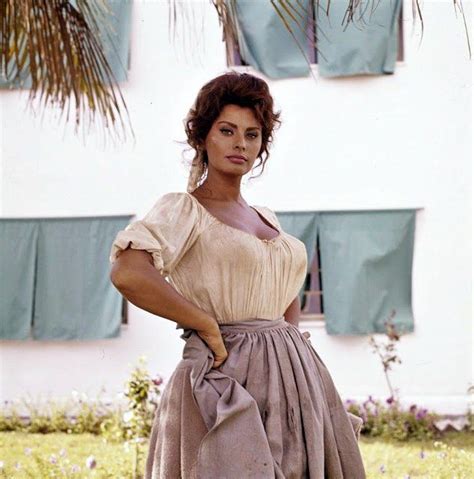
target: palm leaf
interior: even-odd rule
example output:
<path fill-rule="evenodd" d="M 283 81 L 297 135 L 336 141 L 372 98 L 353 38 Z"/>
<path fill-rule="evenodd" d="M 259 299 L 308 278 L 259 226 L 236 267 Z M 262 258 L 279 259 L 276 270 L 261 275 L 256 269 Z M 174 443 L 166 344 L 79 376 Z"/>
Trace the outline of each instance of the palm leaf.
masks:
<path fill-rule="evenodd" d="M 108 13 L 104 0 L 78 0 L 74 2 L 67 0 L 0 0 L 0 42 L 1 46 L 0 67 L 5 79 L 22 87 L 26 79 L 30 77 L 29 101 L 30 105 L 36 98 L 43 107 L 50 105 L 58 106 L 69 121 L 71 105 L 73 109 L 76 134 L 80 125 L 88 128 L 99 119 L 103 127 L 108 133 L 126 136 L 127 125 L 133 135 L 126 104 L 116 80 L 105 56 L 99 34 L 99 23 L 104 26 Z M 128 125 L 124 120 L 126 114 Z"/>

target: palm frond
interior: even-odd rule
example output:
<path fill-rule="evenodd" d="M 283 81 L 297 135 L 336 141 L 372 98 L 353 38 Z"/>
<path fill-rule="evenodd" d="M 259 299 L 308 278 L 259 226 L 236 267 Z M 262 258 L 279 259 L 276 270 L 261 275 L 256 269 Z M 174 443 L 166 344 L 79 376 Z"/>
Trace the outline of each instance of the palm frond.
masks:
<path fill-rule="evenodd" d="M 106 3 L 102 0 L 76 0 L 74 6 L 71 0 L 0 0 L 0 66 L 3 76 L 9 81 L 21 87 L 25 84 L 25 79 L 30 79 L 29 98 L 31 104 L 36 98 L 43 107 L 50 105 L 58 106 L 68 122 L 70 107 L 73 102 L 75 127 L 76 133 L 80 125 L 89 127 L 99 119 L 107 133 L 126 135 L 128 125 L 133 134 L 125 101 L 105 55 L 99 34 L 99 21 L 102 26 L 107 19 Z M 125 115 L 129 125 L 124 124 Z"/>

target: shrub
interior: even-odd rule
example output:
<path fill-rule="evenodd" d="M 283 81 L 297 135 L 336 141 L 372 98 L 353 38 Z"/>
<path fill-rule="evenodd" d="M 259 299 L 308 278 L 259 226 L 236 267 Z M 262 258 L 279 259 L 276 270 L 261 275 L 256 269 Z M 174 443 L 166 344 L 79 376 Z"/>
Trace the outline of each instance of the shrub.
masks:
<path fill-rule="evenodd" d="M 406 441 L 412 439 L 422 440 L 440 437 L 443 434 L 435 427 L 435 421 L 439 419 L 439 415 L 426 409 L 413 404 L 406 410 L 401 406 L 400 402 L 392 397 L 386 399 L 385 404 L 380 400 L 374 400 L 370 394 L 368 399 L 361 403 L 349 399 L 345 401 L 346 409 L 350 412 L 362 418 L 364 423 L 360 434 L 371 437 L 380 436 L 386 438 L 393 438 L 402 441 Z"/>

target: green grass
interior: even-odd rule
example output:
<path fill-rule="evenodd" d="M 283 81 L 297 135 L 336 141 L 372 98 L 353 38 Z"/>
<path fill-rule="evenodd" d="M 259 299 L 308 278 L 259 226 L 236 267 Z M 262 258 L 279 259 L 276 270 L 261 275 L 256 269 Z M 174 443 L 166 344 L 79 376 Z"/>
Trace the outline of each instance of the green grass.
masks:
<path fill-rule="evenodd" d="M 33 478 L 37 479 L 53 477 L 60 478 L 133 478 L 134 445 L 113 444 L 105 442 L 103 438 L 89 434 L 71 435 L 58 433 L 45 435 L 12 432 L 0 434 L 0 459 L 4 464 L 2 477 L 15 478 Z M 360 442 L 368 479 L 377 478 L 403 479 L 407 477 L 421 479 L 473 479 L 474 449 L 474 433 L 449 432 L 440 441 L 413 441 L 406 443 L 363 437 Z M 98 463 L 92 471 L 86 467 L 86 458 L 92 454 Z M 147 444 L 141 444 L 140 468 L 143 472 L 144 460 Z M 56 456 L 57 464 L 50 464 L 51 453 Z M 70 468 L 75 465 L 81 470 L 73 474 Z M 21 463 L 20 470 L 14 469 L 17 462 Z M 25 448 L 31 448 L 30 454 L 25 454 Z M 60 455 L 61 448 L 65 450 L 65 455 Z M 61 465 L 66 472 L 60 473 Z M 380 471 L 382 464 L 384 472 Z"/>
<path fill-rule="evenodd" d="M 70 478 L 103 478 L 124 479 L 133 478 L 133 468 L 135 453 L 135 444 L 127 444 L 107 443 L 102 437 L 91 434 L 68 434 L 64 433 L 40 434 L 32 434 L 17 432 L 2 432 L 0 436 L 0 461 L 5 462 L 0 477 L 11 478 Z M 85 460 L 92 455 L 95 459 L 97 464 L 94 469 L 87 469 Z M 141 467 L 144 463 L 143 455 L 147 444 L 141 444 L 140 449 L 142 453 Z M 53 465 L 50 460 L 52 454 L 56 455 L 57 463 Z M 72 472 L 73 465 L 80 468 L 77 472 Z M 31 448 L 30 455 L 24 453 L 26 448 Z M 20 470 L 14 467 L 18 461 L 21 465 Z M 60 455 L 61 448 L 65 450 L 65 455 Z M 61 472 L 62 465 L 65 472 Z"/>
<path fill-rule="evenodd" d="M 376 478 L 402 479 L 406 478 L 429 479 L 469 479 L 474 478 L 474 432 L 449 432 L 440 440 L 400 442 L 375 438 L 363 438 L 360 442 L 361 450 L 369 479 Z M 381 468 L 386 471 L 381 473 Z"/>

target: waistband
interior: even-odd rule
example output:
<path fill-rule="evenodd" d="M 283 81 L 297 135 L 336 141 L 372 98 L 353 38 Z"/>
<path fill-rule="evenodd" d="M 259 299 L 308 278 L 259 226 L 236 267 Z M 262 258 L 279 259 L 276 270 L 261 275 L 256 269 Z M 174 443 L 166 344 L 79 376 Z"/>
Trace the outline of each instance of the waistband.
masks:
<path fill-rule="evenodd" d="M 234 333 L 249 333 L 268 330 L 280 329 L 289 327 L 292 325 L 287 322 L 283 316 L 282 317 L 272 320 L 258 318 L 254 318 L 233 323 L 222 324 L 218 324 L 220 330 L 223 337 L 224 336 Z M 183 339 L 187 339 L 192 333 L 194 329 L 185 329 L 180 337 Z"/>
<path fill-rule="evenodd" d="M 279 329 L 287 327 L 290 324 L 282 317 L 272 320 L 257 318 L 250 319 L 233 323 L 219 324 L 219 327 L 222 333 L 247 332 L 266 330 L 273 329 Z"/>

